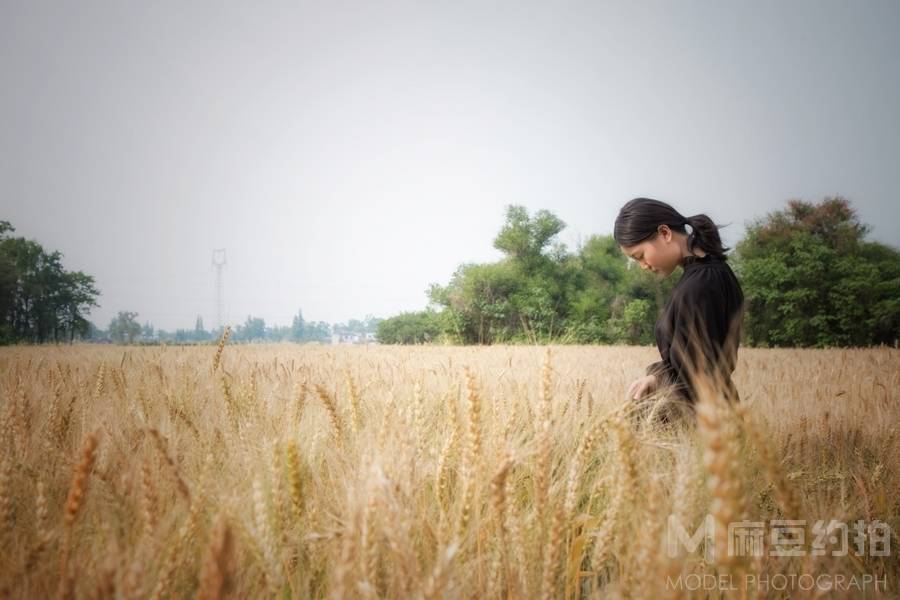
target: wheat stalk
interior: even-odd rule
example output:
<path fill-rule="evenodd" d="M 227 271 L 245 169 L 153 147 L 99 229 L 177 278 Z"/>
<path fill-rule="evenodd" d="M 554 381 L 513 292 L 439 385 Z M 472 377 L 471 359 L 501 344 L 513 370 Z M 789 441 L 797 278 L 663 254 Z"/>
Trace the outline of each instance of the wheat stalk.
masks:
<path fill-rule="evenodd" d="M 496 558 L 491 569 L 492 579 L 489 585 L 490 595 L 495 596 L 503 595 L 501 588 L 504 582 L 508 580 L 509 565 L 508 548 L 509 541 L 507 535 L 508 526 L 507 517 L 507 481 L 509 473 L 514 463 L 512 457 L 507 456 L 502 462 L 491 480 L 491 494 L 496 524 L 497 546 Z"/>
<path fill-rule="evenodd" d="M 200 577 L 200 585 L 197 596 L 198 600 L 220 600 L 226 597 L 233 586 L 232 582 L 234 570 L 234 563 L 233 552 L 234 542 L 232 533 L 224 516 L 220 515 L 217 519 L 212 531 L 209 544 L 207 548 Z"/>
<path fill-rule="evenodd" d="M 709 381 L 704 378 L 697 382 L 698 395 L 697 410 L 698 425 L 705 448 L 703 458 L 708 474 L 708 486 L 712 496 L 710 512 L 715 520 L 715 559 L 718 564 L 726 568 L 739 566 L 741 557 L 728 551 L 728 527 L 731 523 L 745 518 L 744 498 L 739 472 L 739 450 L 736 444 L 738 429 L 735 425 L 733 416 L 728 414 L 728 410 Z"/>
<path fill-rule="evenodd" d="M 212 371 L 215 372 L 218 368 L 220 364 L 223 351 L 231 332 L 230 326 L 226 326 L 220 339 L 218 343 L 216 352 L 214 357 Z"/>
<path fill-rule="evenodd" d="M 88 486 L 88 478 L 95 462 L 95 453 L 99 442 L 97 433 L 92 433 L 87 436 L 82 447 L 81 459 L 74 469 L 69 491 L 64 509 L 63 518 L 65 535 L 60 555 L 60 584 L 58 594 L 60 598 L 69 598 L 74 592 L 74 573 L 70 567 L 70 556 L 74 523 L 84 504 L 84 499 Z"/>
<path fill-rule="evenodd" d="M 315 389 L 327 413 L 336 437 L 339 441 L 343 439 L 343 425 L 342 420 L 338 411 L 336 401 L 333 394 L 320 384 L 316 384 Z"/>
<path fill-rule="evenodd" d="M 191 500 L 191 495 L 187 485 L 180 473 L 178 467 L 170 456 L 167 447 L 167 442 L 164 436 L 155 428 L 149 428 L 148 431 L 153 439 L 155 447 L 166 465 L 176 484 L 177 489 L 180 495 L 190 504 Z"/>

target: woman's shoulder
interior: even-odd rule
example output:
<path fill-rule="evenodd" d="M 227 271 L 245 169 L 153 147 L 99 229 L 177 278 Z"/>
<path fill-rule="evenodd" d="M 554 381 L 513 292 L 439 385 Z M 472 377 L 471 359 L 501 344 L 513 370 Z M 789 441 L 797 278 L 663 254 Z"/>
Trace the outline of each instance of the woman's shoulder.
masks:
<path fill-rule="evenodd" d="M 725 275 L 734 276 L 734 273 L 729 263 L 727 256 L 723 256 L 707 254 L 701 257 L 699 256 L 688 256 L 683 259 L 682 265 L 684 276 L 699 274 L 706 276 L 718 276 Z"/>
<path fill-rule="evenodd" d="M 690 263 L 685 269 L 681 279 L 673 291 L 673 303 L 682 307 L 691 305 L 720 306 L 727 309 L 731 307 L 740 305 L 743 301 L 744 295 L 740 282 L 726 261 L 718 257 L 704 257 Z"/>
<path fill-rule="evenodd" d="M 690 256 L 685 258 L 683 264 L 683 275 L 675 288 L 683 294 L 709 293 L 709 287 L 734 286 L 739 286 L 737 279 L 725 257 L 708 254 L 702 257 Z"/>

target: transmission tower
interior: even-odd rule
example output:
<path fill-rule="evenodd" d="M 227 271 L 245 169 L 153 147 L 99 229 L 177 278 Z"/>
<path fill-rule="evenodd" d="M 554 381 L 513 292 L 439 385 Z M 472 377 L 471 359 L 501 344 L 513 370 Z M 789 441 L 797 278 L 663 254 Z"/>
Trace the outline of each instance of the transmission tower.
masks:
<path fill-rule="evenodd" d="M 226 258 L 225 249 L 213 249 L 212 264 L 216 271 L 215 282 L 216 318 L 217 329 L 223 328 L 223 309 L 224 303 L 223 280 L 222 272 L 223 268 L 226 264 Z"/>

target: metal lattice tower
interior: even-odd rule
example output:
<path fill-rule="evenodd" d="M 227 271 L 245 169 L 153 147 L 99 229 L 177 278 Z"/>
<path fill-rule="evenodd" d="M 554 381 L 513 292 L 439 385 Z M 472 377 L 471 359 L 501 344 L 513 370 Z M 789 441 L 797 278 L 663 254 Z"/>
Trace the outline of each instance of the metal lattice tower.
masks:
<path fill-rule="evenodd" d="M 216 323 L 217 329 L 223 328 L 223 310 L 224 302 L 223 279 L 222 273 L 223 267 L 227 264 L 226 259 L 225 248 L 221 249 L 214 249 L 212 257 L 212 266 L 216 269 L 215 286 L 216 314 Z"/>

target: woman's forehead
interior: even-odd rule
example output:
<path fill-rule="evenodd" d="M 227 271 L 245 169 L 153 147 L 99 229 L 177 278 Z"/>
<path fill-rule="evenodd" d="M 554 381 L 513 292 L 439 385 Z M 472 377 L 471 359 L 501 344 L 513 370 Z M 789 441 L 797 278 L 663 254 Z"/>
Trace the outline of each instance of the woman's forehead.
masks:
<path fill-rule="evenodd" d="M 630 246 L 619 246 L 623 253 L 630 256 L 640 251 L 647 242 L 646 241 Z"/>

